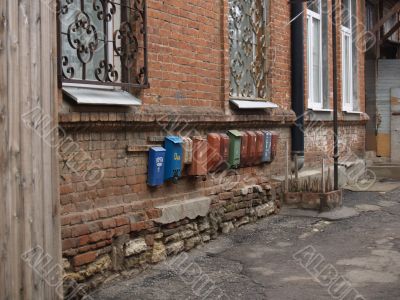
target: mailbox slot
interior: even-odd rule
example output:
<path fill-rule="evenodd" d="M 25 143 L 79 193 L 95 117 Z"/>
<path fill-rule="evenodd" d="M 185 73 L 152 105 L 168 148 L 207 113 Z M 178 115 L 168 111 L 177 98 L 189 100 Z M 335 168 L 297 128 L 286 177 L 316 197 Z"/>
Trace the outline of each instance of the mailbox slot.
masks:
<path fill-rule="evenodd" d="M 164 181 L 165 158 L 166 150 L 162 147 L 153 147 L 149 149 L 148 168 L 148 178 L 147 182 L 149 186 L 153 186 L 153 187 L 162 185 Z"/>
<path fill-rule="evenodd" d="M 272 161 L 271 153 L 272 139 L 272 133 L 268 131 L 263 131 L 264 135 L 264 144 L 262 160 L 263 163 Z"/>
<path fill-rule="evenodd" d="M 220 151 L 221 151 L 221 138 L 219 134 L 214 133 L 210 133 L 207 137 L 208 145 L 207 155 L 208 161 L 207 165 L 208 171 L 212 172 L 216 170 L 222 159 Z"/>
<path fill-rule="evenodd" d="M 165 160 L 165 165 L 164 180 L 173 180 L 176 184 L 179 177 L 181 177 L 182 171 L 182 157 L 183 153 L 182 146 L 182 142 L 183 142 L 181 138 L 177 136 L 168 136 L 165 140 L 165 147 L 166 151 Z"/>
<path fill-rule="evenodd" d="M 253 131 L 249 131 L 247 132 L 248 136 L 248 147 L 247 164 L 245 165 L 249 166 L 254 165 L 256 162 L 256 153 L 257 137 L 256 133 Z"/>
<path fill-rule="evenodd" d="M 231 168 L 237 168 L 240 166 L 241 152 L 241 138 L 242 134 L 240 131 L 236 130 L 231 130 L 227 133 L 229 137 L 229 164 Z"/>
<path fill-rule="evenodd" d="M 207 154 L 208 148 L 207 144 L 207 139 L 198 136 L 192 138 L 193 142 L 193 160 L 191 165 L 190 166 L 188 174 L 191 176 L 202 176 L 207 175 Z"/>
<path fill-rule="evenodd" d="M 261 163 L 264 151 L 264 143 L 265 145 L 264 139 L 265 141 L 264 133 L 261 131 L 256 131 L 257 140 L 256 145 L 256 157 L 255 164 L 259 164 Z"/>

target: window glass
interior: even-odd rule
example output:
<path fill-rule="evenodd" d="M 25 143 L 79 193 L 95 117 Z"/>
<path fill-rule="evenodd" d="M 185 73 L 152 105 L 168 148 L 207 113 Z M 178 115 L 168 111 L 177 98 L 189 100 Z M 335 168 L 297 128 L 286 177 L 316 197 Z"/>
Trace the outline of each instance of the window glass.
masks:
<path fill-rule="evenodd" d="M 147 87 L 148 83 L 147 72 L 146 40 L 147 36 L 146 29 L 146 0 L 115 0 L 111 1 L 95 0 L 60 0 L 60 8 L 58 14 L 61 56 L 59 57 L 62 73 L 61 77 L 64 83 L 77 84 L 94 84 L 141 88 Z"/>
<path fill-rule="evenodd" d="M 351 106 L 351 88 L 350 90 L 351 82 L 351 49 L 351 44 L 350 35 L 348 34 L 344 34 L 343 45 L 343 98 L 344 104 L 346 107 Z"/>
<path fill-rule="evenodd" d="M 313 78 L 312 82 L 313 86 L 313 99 L 315 103 L 322 103 L 322 96 L 321 92 L 322 84 L 322 77 L 321 54 L 321 39 L 320 41 L 321 33 L 320 34 L 321 27 L 320 20 L 316 19 L 313 19 L 313 36 L 314 42 L 313 40 L 312 58 Z"/>
<path fill-rule="evenodd" d="M 319 13 L 320 3 L 319 1 L 309 1 L 309 8 L 307 11 L 307 50 L 308 72 L 308 105 L 310 108 L 319 109 L 323 108 L 322 63 L 322 29 L 321 14 Z"/>
<path fill-rule="evenodd" d="M 351 0 L 342 0 L 342 24 L 344 27 L 351 28 L 351 18 L 352 14 L 351 9 Z"/>
<path fill-rule="evenodd" d="M 310 10 L 314 12 L 319 14 L 321 13 L 321 9 L 320 0 L 308 0 L 307 2 L 307 6 L 308 10 Z"/>
<path fill-rule="evenodd" d="M 267 39 L 266 35 L 267 19 L 267 5 L 266 0 L 256 0 L 252 1 L 242 0 L 229 0 L 229 30 L 230 52 L 230 96 L 234 98 L 243 98 L 254 99 L 267 97 L 266 71 Z"/>

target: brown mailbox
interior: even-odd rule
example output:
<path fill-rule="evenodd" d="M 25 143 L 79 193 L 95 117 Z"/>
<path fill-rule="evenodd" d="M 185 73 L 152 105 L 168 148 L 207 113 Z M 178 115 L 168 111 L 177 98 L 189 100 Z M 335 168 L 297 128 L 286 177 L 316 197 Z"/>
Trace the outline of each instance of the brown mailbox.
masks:
<path fill-rule="evenodd" d="M 226 168 L 224 167 L 228 168 L 229 154 L 229 146 L 230 142 L 229 137 L 227 134 L 220 134 L 221 142 L 221 148 L 220 152 L 222 157 L 222 162 L 220 162 L 224 165 L 222 166 L 224 169 Z M 225 165 L 225 167 L 223 166 Z"/>
<path fill-rule="evenodd" d="M 183 157 L 182 162 L 183 166 L 186 165 L 188 165 L 192 163 L 193 147 L 193 143 L 191 139 L 187 137 L 182 137 L 183 145 L 182 144 L 183 150 Z"/>
<path fill-rule="evenodd" d="M 241 147 L 240 162 L 240 166 L 243 167 L 247 166 L 248 162 L 248 153 L 249 153 L 248 149 L 249 141 L 249 137 L 248 132 L 242 132 L 241 141 Z"/>
<path fill-rule="evenodd" d="M 256 147 L 256 157 L 255 164 L 259 164 L 261 163 L 264 152 L 264 148 L 265 138 L 264 132 L 260 131 L 256 131 L 257 138 Z"/>
<path fill-rule="evenodd" d="M 193 154 L 192 163 L 190 166 L 188 173 L 191 176 L 202 176 L 207 174 L 207 149 L 208 151 L 207 143 L 207 139 L 204 138 L 199 136 L 196 136 L 192 138 L 193 142 Z"/>
<path fill-rule="evenodd" d="M 209 133 L 207 137 L 208 144 L 207 157 L 207 167 L 208 171 L 212 172 L 216 170 L 222 159 L 220 151 L 221 151 L 221 138 L 219 134 L 215 133 Z"/>
<path fill-rule="evenodd" d="M 250 166 L 255 164 L 256 162 L 256 152 L 257 140 L 257 136 L 255 132 L 253 131 L 247 131 L 248 137 L 249 135 L 248 142 L 248 157 L 247 166 Z"/>
<path fill-rule="evenodd" d="M 278 133 L 274 131 L 272 133 L 271 150 L 271 156 L 272 160 L 276 157 L 277 153 L 278 144 L 279 138 L 279 133 Z"/>

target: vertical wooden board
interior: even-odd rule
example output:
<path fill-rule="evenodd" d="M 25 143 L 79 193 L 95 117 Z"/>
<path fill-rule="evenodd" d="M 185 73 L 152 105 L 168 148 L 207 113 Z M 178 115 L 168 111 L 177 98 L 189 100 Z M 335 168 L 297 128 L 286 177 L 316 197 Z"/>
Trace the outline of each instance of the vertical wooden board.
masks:
<path fill-rule="evenodd" d="M 20 156 L 20 136 L 19 123 L 20 110 L 19 77 L 19 67 L 20 62 L 19 57 L 19 16 L 18 1 L 7 0 L 7 37 L 8 41 L 7 43 L 8 87 L 7 101 L 9 109 L 7 118 L 9 130 L 7 134 L 8 156 L 8 190 L 6 195 L 9 208 L 10 236 L 7 246 L 8 248 L 8 261 L 11 271 L 9 281 L 9 285 L 4 288 L 10 288 L 11 299 L 18 299 L 21 297 L 20 293 L 23 289 L 23 281 L 21 269 L 22 264 L 19 258 L 22 249 L 21 244 L 24 239 L 23 232 L 21 232 L 22 217 L 21 210 L 22 204 L 20 192 L 21 177 Z"/>
<path fill-rule="evenodd" d="M 42 106 L 42 101 L 40 93 L 40 88 L 42 84 L 40 70 L 44 67 L 41 63 L 40 59 L 41 37 L 40 31 L 41 25 L 40 5 L 29 1 L 25 2 L 29 26 L 26 31 L 28 41 L 29 51 L 25 52 L 28 74 L 25 75 L 31 83 L 27 88 L 27 94 L 29 99 L 29 103 L 23 107 L 23 113 L 29 121 L 31 125 L 23 123 L 21 136 L 31 136 L 23 140 L 30 145 L 32 152 L 27 155 L 31 163 L 23 161 L 25 165 L 30 165 L 30 171 L 26 173 L 25 177 L 30 179 L 25 191 L 31 192 L 31 197 L 26 201 L 25 208 L 25 217 L 32 221 L 30 225 L 25 224 L 25 230 L 27 238 L 24 251 L 39 246 L 45 250 L 44 245 L 45 234 L 43 234 L 43 200 L 41 196 L 44 192 L 41 182 L 44 175 L 42 171 L 44 162 L 42 147 L 42 140 L 37 132 L 40 128 L 40 122 L 41 118 L 32 113 Z M 46 288 L 43 278 L 34 275 L 29 267 L 24 273 L 26 273 L 26 284 L 29 288 L 25 290 L 30 294 L 24 296 L 33 298 L 42 297 Z"/>
<path fill-rule="evenodd" d="M 29 116 L 29 112 L 32 104 L 32 89 L 34 84 L 39 84 L 36 78 L 31 78 L 31 50 L 39 45 L 31 42 L 37 34 L 31 35 L 29 30 L 36 25 L 31 16 L 31 9 L 30 0 L 20 0 L 18 5 L 19 39 L 19 65 L 14 67 L 17 68 L 18 75 L 13 77 L 18 79 L 14 83 L 19 86 L 19 94 L 20 110 L 14 122 L 19 124 L 20 144 L 20 176 L 22 180 L 20 186 L 20 220 L 21 224 L 20 229 L 20 235 L 24 236 L 20 243 L 20 250 L 19 254 L 26 252 L 35 247 L 35 242 L 32 237 L 35 220 L 32 215 L 33 211 L 32 203 L 36 200 L 36 196 L 33 192 L 32 160 L 34 156 L 34 152 L 32 148 L 32 141 L 36 137 L 29 128 L 29 124 L 27 125 L 22 122 L 22 116 Z M 33 281 L 32 269 L 27 263 L 22 263 L 21 267 L 23 299 L 40 297 L 36 291 Z"/>
<path fill-rule="evenodd" d="M 0 224 L 0 289 L 1 287 L 5 298 L 10 298 L 9 289 L 3 289 L 8 283 L 8 279 L 10 278 L 10 268 L 8 263 L 7 250 L 7 242 L 9 239 L 9 226 L 8 217 L 7 190 L 7 180 L 8 156 L 7 147 L 5 142 L 0 142 Z M 8 131 L 7 122 L 8 107 L 7 102 L 7 62 L 6 51 L 7 47 L 6 24 L 7 6 L 5 1 L 0 1 L 0 141 L 6 141 L 7 131 Z"/>
<path fill-rule="evenodd" d="M 58 158 L 55 145 L 57 145 L 58 139 L 58 104 L 57 99 L 58 95 L 57 86 L 57 48 L 56 37 L 57 33 L 56 26 L 56 18 L 55 7 L 52 7 L 42 1 L 40 11 L 42 23 L 41 28 L 41 37 L 40 60 L 43 67 L 41 75 L 41 97 L 43 102 L 42 107 L 45 114 L 50 116 L 51 122 L 50 128 L 43 128 L 46 134 L 51 134 L 43 146 L 43 155 L 45 164 L 43 164 L 43 189 L 50 192 L 43 195 L 44 207 L 43 206 L 44 222 L 50 226 L 44 227 L 44 232 L 45 236 L 44 243 L 44 249 L 49 252 L 54 260 L 61 266 L 62 257 L 61 252 L 61 227 L 59 215 L 60 211 L 58 173 Z M 59 298 L 55 290 L 47 288 L 44 295 L 46 299 L 55 299 Z M 59 282 L 62 284 L 62 277 Z"/>

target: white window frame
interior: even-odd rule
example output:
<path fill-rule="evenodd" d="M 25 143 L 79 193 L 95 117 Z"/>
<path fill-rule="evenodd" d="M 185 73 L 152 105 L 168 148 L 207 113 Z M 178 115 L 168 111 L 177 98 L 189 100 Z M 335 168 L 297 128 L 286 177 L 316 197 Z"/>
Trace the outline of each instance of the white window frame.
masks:
<path fill-rule="evenodd" d="M 350 28 L 342 25 L 341 28 L 341 43 L 342 75 L 342 107 L 343 111 L 348 112 L 354 112 L 354 100 L 353 82 L 354 78 L 353 69 L 353 29 L 352 6 L 352 1 L 354 0 L 349 0 L 349 7 L 348 7 L 350 18 Z M 349 68 L 349 73 L 346 80 L 345 76 L 344 67 L 345 56 L 348 56 Z M 346 54 L 344 48 L 345 41 L 347 36 L 349 40 L 348 52 Z M 347 95 L 346 91 L 348 87 L 349 91 L 350 99 L 347 99 Z"/>
<path fill-rule="evenodd" d="M 323 109 L 323 70 L 322 47 L 322 28 L 321 7 L 321 3 L 319 0 L 319 9 L 320 13 L 317 13 L 309 9 L 307 11 L 307 52 L 308 74 L 308 108 L 313 109 Z M 320 54 L 319 63 L 319 74 L 318 74 L 320 86 L 320 95 L 314 95 L 313 90 L 314 76 L 317 76 L 314 73 L 313 62 L 314 64 L 312 52 L 314 48 L 314 40 L 313 36 L 314 30 L 314 24 L 313 19 L 319 20 L 320 27 L 319 34 L 320 32 L 319 41 Z M 315 98 L 319 96 L 319 99 Z"/>

